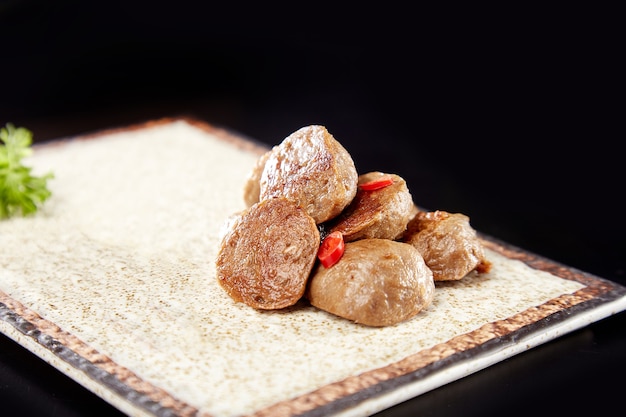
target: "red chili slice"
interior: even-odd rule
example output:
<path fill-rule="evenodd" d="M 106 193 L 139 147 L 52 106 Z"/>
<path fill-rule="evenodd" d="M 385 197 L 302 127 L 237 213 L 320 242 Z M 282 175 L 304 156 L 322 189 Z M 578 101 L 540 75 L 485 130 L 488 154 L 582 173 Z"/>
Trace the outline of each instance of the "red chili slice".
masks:
<path fill-rule="evenodd" d="M 318 251 L 318 258 L 324 267 L 328 268 L 338 262 L 343 255 L 345 246 L 343 236 L 341 232 L 335 231 L 326 236 L 322 242 Z"/>
<path fill-rule="evenodd" d="M 393 184 L 393 178 L 390 176 L 383 176 L 379 178 L 371 181 L 369 181 L 358 185 L 359 188 L 363 190 L 370 191 L 377 190 L 388 186 Z"/>

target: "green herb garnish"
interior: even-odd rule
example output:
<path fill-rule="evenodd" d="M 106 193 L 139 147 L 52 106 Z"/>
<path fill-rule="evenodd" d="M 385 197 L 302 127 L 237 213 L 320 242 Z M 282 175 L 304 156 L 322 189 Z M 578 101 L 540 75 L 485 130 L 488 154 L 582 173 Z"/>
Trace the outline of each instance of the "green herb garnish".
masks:
<path fill-rule="evenodd" d="M 31 168 L 23 165 L 22 159 L 32 154 L 32 132 L 23 127 L 15 128 L 13 124 L 7 123 L 5 128 L 0 128 L 0 220 L 19 215 L 25 216 L 36 212 L 43 202 L 49 198 L 51 193 L 47 186 L 47 180 L 53 178 L 52 172 L 40 177 L 31 175 Z"/>

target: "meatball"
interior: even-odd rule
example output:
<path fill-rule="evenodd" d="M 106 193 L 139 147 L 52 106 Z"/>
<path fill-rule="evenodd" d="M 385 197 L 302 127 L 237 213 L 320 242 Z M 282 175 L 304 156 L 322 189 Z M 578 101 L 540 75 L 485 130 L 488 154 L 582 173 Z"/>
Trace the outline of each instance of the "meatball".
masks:
<path fill-rule="evenodd" d="M 293 305 L 303 296 L 309 276 L 314 265 L 320 241 L 319 231 L 312 217 L 292 201 L 285 198 L 269 198 L 255 204 L 233 219 L 229 219 L 230 224 L 220 243 L 216 264 L 218 282 L 233 299 L 258 309 L 279 309 Z"/>
<path fill-rule="evenodd" d="M 330 232 L 337 231 L 342 233 L 346 242 L 366 238 L 397 239 L 405 230 L 413 212 L 414 206 L 413 200 L 405 181 L 402 177 L 394 174 L 387 174 L 380 172 L 370 172 L 359 176 L 358 184 L 362 184 L 382 178 L 391 178 L 394 183 L 383 188 L 371 190 L 358 189 L 356 196 L 349 206 L 336 218 L 330 221 L 327 228 Z"/>
<path fill-rule="evenodd" d="M 244 191 L 243 195 L 245 204 L 249 207 L 258 202 L 260 198 L 260 179 L 267 160 L 271 152 L 271 150 L 261 155 L 256 162 L 249 174 L 245 184 L 244 185 Z"/>
<path fill-rule="evenodd" d="M 458 280 L 464 277 L 470 272 L 474 270 L 481 273 L 489 271 L 491 264 L 486 258 L 482 244 L 478 238 L 476 230 L 471 227 L 468 216 L 460 213 L 451 213 L 439 210 L 431 212 L 419 211 L 409 223 L 406 231 L 401 240 L 412 245 L 422 254 L 427 266 L 432 270 L 435 281 L 445 281 Z"/>
<path fill-rule="evenodd" d="M 328 312 L 355 322 L 371 326 L 384 326 L 393 325 L 409 319 L 431 304 L 434 297 L 435 289 L 432 273 L 417 250 L 409 244 L 385 239 L 363 239 L 346 243 L 344 254 L 340 261 L 327 269 L 319 263 L 312 273 L 306 295 L 312 305 Z"/>
<path fill-rule="evenodd" d="M 337 216 L 356 196 L 358 176 L 353 160 L 347 151 L 327 130 L 324 126 L 312 125 L 295 131 L 274 148 L 265 163 L 260 180 L 260 200 L 276 197 L 284 197 L 294 201 L 308 213 L 319 224 Z"/>

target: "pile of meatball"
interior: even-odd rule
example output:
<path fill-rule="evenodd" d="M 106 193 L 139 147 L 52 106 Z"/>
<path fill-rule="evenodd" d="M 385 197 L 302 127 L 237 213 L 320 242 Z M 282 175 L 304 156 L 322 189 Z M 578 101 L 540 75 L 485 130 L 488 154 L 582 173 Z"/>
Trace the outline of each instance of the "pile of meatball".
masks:
<path fill-rule="evenodd" d="M 435 282 L 464 279 L 470 272 L 487 273 L 491 265 L 467 215 L 442 211 L 423 211 L 416 206 L 404 179 L 396 174 L 379 172 L 358 173 L 351 155 L 322 125 L 310 125 L 295 131 L 259 158 L 251 171 L 244 187 L 245 210 L 230 217 L 222 234 L 216 264 L 218 282 L 231 298 L 256 309 L 269 310 L 286 308 L 294 305 L 303 298 L 321 310 L 366 326 L 389 326 L 408 320 L 429 306 L 434 298 Z M 323 239 L 332 232 L 340 232 L 344 243 L 342 255 L 333 265 L 326 267 L 317 258 Z M 374 190 L 359 186 L 383 178 L 393 180 L 386 186 Z"/>

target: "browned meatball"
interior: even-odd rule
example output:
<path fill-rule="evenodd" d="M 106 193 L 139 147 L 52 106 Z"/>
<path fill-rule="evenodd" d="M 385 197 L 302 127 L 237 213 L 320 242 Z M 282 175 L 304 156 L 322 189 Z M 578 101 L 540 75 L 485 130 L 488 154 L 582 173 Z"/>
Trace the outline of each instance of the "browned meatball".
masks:
<path fill-rule="evenodd" d="M 443 211 L 435 211 L 431 212 L 419 211 L 411 221 L 402 240 L 414 246 L 422 255 L 427 265 L 433 272 L 434 281 L 443 281 L 458 280 L 464 277 L 471 271 L 486 272 L 490 269 L 491 264 L 486 258 L 482 244 L 478 238 L 476 230 L 471 227 L 468 216 L 460 213 L 451 213 Z"/>
<path fill-rule="evenodd" d="M 245 184 L 244 185 L 244 203 L 249 207 L 258 202 L 260 198 L 260 179 L 266 162 L 269 157 L 271 149 L 263 154 L 258 158 L 249 174 Z"/>
<path fill-rule="evenodd" d="M 330 221 L 327 227 L 329 231 L 340 231 L 343 235 L 345 241 L 352 241 L 365 238 L 395 239 L 404 232 L 413 213 L 414 205 L 411 195 L 404 179 L 398 175 L 379 172 L 370 172 L 359 176 L 358 185 L 382 178 L 391 178 L 394 183 L 386 187 L 370 191 L 359 189 L 351 204 L 336 218 Z"/>
<path fill-rule="evenodd" d="M 260 179 L 260 200 L 275 197 L 285 197 L 294 201 L 303 208 L 319 224 L 337 216 L 353 199 L 357 190 L 358 175 L 353 161 L 349 153 L 327 130 L 324 126 L 313 125 L 299 129 L 284 139 L 270 154 Z"/>
<path fill-rule="evenodd" d="M 312 273 L 306 295 L 312 305 L 328 312 L 355 322 L 371 326 L 384 326 L 393 325 L 409 319 L 417 314 L 433 301 L 435 289 L 432 273 L 417 250 L 412 246 L 405 243 L 384 239 L 364 239 L 345 243 L 345 252 L 339 262 L 327 269 L 319 263 Z"/>
<path fill-rule="evenodd" d="M 304 294 L 308 278 L 314 265 L 320 241 L 319 232 L 314 220 L 300 207 L 290 200 L 283 198 L 271 198 L 262 201 L 245 210 L 231 222 L 221 241 L 216 262 L 218 282 L 235 301 L 239 301 L 258 309 L 278 309 L 294 305 Z"/>

